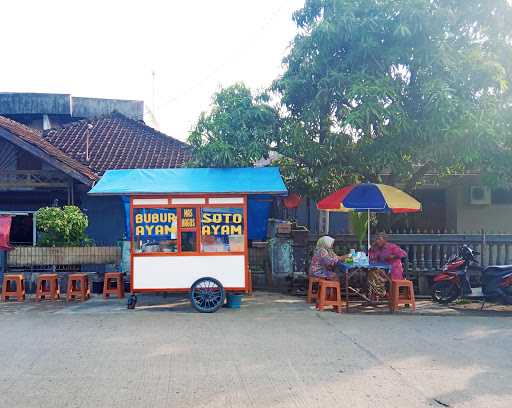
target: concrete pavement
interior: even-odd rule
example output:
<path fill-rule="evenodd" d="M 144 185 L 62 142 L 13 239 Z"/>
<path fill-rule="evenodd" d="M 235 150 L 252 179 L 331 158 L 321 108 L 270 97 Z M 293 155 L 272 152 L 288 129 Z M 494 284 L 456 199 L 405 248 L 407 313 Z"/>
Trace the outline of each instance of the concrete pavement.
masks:
<path fill-rule="evenodd" d="M 512 324 L 509 315 L 488 314 L 484 315 L 440 313 L 409 313 L 337 314 L 330 312 L 316 312 L 300 298 L 258 292 L 252 299 L 246 299 L 241 310 L 224 309 L 214 314 L 201 314 L 194 312 L 187 301 L 154 296 L 144 297 L 135 311 L 125 309 L 125 301 L 94 299 L 85 303 L 0 304 L 0 407 L 187 407 L 191 406 L 230 407 L 506 407 L 512 406 Z"/>

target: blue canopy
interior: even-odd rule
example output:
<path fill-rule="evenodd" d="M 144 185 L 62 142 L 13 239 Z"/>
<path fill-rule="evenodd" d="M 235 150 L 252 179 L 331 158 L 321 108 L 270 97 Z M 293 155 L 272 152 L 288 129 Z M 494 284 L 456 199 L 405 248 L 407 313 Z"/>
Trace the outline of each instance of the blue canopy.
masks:
<path fill-rule="evenodd" d="M 165 169 L 141 169 L 107 170 L 98 183 L 88 193 L 94 195 L 169 194 L 174 193 L 183 194 L 216 193 L 236 193 L 286 195 L 287 191 L 277 167 L 262 167 L 258 168 L 187 168 Z"/>

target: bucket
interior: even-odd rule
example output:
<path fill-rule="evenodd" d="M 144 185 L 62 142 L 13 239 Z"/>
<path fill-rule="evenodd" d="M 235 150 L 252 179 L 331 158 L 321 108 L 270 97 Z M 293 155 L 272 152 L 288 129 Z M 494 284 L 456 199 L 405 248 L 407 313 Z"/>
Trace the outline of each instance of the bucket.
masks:
<path fill-rule="evenodd" d="M 226 307 L 235 309 L 239 309 L 241 305 L 242 298 L 242 294 L 234 293 L 228 293 L 226 296 Z"/>

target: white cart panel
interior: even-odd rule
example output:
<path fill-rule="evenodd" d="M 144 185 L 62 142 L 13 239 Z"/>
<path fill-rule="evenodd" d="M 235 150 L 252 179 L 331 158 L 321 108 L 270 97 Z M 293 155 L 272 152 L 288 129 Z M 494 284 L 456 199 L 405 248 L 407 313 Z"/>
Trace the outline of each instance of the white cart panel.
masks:
<path fill-rule="evenodd" d="M 228 256 L 148 256 L 134 257 L 133 262 L 133 282 L 134 290 L 143 289 L 167 289 L 190 288 L 193 283 L 199 278 L 208 276 L 218 279 L 224 287 L 240 288 L 245 287 L 245 255 L 230 255 Z"/>

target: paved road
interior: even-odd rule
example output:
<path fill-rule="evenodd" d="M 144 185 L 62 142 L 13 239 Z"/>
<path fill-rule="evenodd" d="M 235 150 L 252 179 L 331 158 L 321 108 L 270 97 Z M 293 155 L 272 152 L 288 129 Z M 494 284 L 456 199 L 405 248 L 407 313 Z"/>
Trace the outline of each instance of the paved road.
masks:
<path fill-rule="evenodd" d="M 314 311 L 297 298 L 261 294 L 244 304 L 243 310 L 224 310 L 212 315 L 193 313 L 186 301 L 166 305 L 169 299 L 146 298 L 146 305 L 129 312 L 120 301 L 95 299 L 84 304 L 0 304 L 0 407 L 189 407 L 193 406 L 232 407 L 503 407 L 512 407 L 512 323 L 510 317 L 488 316 L 432 316 L 404 314 L 348 315 Z M 155 300 L 164 301 L 163 305 L 153 305 Z"/>

